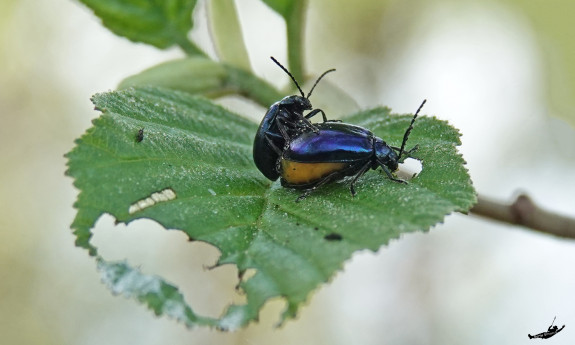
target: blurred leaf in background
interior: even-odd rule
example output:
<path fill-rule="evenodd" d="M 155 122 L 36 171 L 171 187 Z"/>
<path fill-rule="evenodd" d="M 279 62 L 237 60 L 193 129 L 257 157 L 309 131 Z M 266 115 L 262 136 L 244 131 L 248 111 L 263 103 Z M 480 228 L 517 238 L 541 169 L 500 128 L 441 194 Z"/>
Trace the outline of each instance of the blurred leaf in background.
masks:
<path fill-rule="evenodd" d="M 134 1 L 114 0 L 79 0 L 93 10 L 95 14 L 102 20 L 103 25 L 119 36 L 125 37 L 135 42 L 143 42 L 162 49 L 175 45 L 180 46 L 191 55 L 204 55 L 187 37 L 193 25 L 192 12 L 196 4 L 196 0 L 138 0 Z"/>
<path fill-rule="evenodd" d="M 339 69 L 347 64 L 356 71 L 358 80 L 363 80 L 361 86 L 367 86 L 361 95 L 356 96 L 358 101 L 374 99 L 382 96 L 371 94 L 376 89 L 374 77 L 378 75 L 371 73 L 375 68 L 385 73 L 392 73 L 402 62 L 405 52 L 417 53 L 417 47 L 411 46 L 422 37 L 416 37 L 450 20 L 441 16 L 441 11 L 456 8 L 463 12 L 482 10 L 485 14 L 497 18 L 506 19 L 498 14 L 503 12 L 516 18 L 521 22 L 527 23 L 536 42 L 543 66 L 543 87 L 550 110 L 548 114 L 562 119 L 575 127 L 575 34 L 575 27 L 572 23 L 572 15 L 575 11 L 575 2 L 568 0 L 534 1 L 509 0 L 501 2 L 484 1 L 476 2 L 464 2 L 449 0 L 436 0 L 431 2 L 386 0 L 382 1 L 362 0 L 351 2 L 342 2 L 335 6 L 331 6 L 332 2 L 327 0 L 310 1 L 310 10 L 306 32 L 310 34 L 307 41 L 306 52 L 311 62 L 336 64 Z M 322 45 L 330 37 L 337 37 L 337 44 Z M 422 24 L 430 26 L 422 32 L 415 29 Z M 384 75 L 382 80 L 390 79 Z M 350 87 L 351 93 L 356 88 Z M 469 37 L 471 43 L 474 37 Z"/>
<path fill-rule="evenodd" d="M 511 9 L 515 10 L 521 15 L 525 16 L 530 23 L 537 38 L 541 54 L 542 54 L 547 72 L 544 79 L 548 86 L 546 94 L 551 110 L 552 115 L 562 118 L 575 127 L 575 25 L 573 25 L 573 15 L 575 11 L 575 2 L 568 0 L 553 0 L 549 1 L 535 0 L 530 1 L 512 0 L 504 1 L 509 4 Z"/>

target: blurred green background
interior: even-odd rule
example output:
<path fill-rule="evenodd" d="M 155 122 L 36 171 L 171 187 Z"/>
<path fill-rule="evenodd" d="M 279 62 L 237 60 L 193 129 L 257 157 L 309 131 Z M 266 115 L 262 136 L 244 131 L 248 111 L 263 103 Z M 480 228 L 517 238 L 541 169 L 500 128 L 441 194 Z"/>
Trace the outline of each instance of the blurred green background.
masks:
<path fill-rule="evenodd" d="M 544 331 L 556 315 L 556 324 L 568 327 L 553 339 L 554 344 L 573 344 L 575 337 L 569 327 L 575 324 L 575 278 L 568 269 L 575 260 L 574 242 L 472 217 L 455 214 L 426 234 L 406 235 L 376 253 L 359 252 L 331 282 L 314 293 L 298 318 L 279 329 L 273 327 L 284 303 L 275 300 L 262 311 L 260 323 L 230 335 L 206 329 L 187 330 L 169 319 L 158 319 L 135 302 L 112 296 L 100 282 L 94 263 L 83 250 L 74 248 L 70 225 L 75 213 L 72 206 L 77 193 L 66 176 L 64 155 L 97 115 L 88 99 L 94 93 L 114 89 L 122 79 L 155 64 L 183 55 L 177 50 L 160 51 L 119 38 L 104 29 L 90 11 L 74 1 L 39 0 L 3 0 L 0 9 L 0 344 L 19 344 L 444 344 L 527 343 L 527 335 Z M 429 100 L 423 113 L 451 121 L 463 134 L 461 148 L 478 192 L 505 200 L 524 190 L 545 208 L 575 216 L 574 137 L 575 64 L 574 27 L 570 21 L 575 9 L 573 1 L 336 1 L 310 1 L 306 39 L 307 71 L 314 74 L 335 66 L 331 81 L 354 97 L 361 109 L 385 104 L 400 113 L 413 112 L 424 97 Z M 217 316 L 230 301 L 240 299 L 234 292 L 236 272 L 231 266 L 209 271 L 219 252 L 203 244 L 187 242 L 184 234 L 163 231 L 156 223 L 142 220 L 125 227 L 116 225 L 109 215 L 98 222 L 94 239 L 105 258 L 128 259 L 147 273 L 159 273 L 182 288 L 189 302 L 201 313 Z M 257 0 L 237 1 L 254 71 L 280 88 L 289 84 L 286 76 L 269 61 L 270 54 L 285 62 L 285 31 L 281 18 Z M 204 5 L 201 1 L 192 38 L 211 53 Z M 266 109 L 227 98 L 223 103 L 259 122 Z"/>

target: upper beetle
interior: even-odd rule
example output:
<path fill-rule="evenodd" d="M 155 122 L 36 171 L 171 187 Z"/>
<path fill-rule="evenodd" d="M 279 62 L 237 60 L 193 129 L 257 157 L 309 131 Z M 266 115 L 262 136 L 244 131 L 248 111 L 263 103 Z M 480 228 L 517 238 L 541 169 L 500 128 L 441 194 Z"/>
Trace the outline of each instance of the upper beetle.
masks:
<path fill-rule="evenodd" d="M 281 177 L 281 186 L 307 190 L 295 201 L 299 201 L 324 184 L 340 180 L 347 176 L 353 176 L 350 185 L 351 194 L 355 195 L 354 184 L 367 170 L 381 168 L 391 180 L 402 183 L 406 182 L 393 176 L 392 172 L 397 171 L 399 163 L 413 152 L 417 147 L 405 152 L 405 145 L 419 112 L 426 102 L 425 99 L 414 115 L 409 126 L 405 132 L 402 143 L 400 148 L 389 145 L 366 128 L 339 122 L 328 122 L 317 124 L 318 134 L 311 132 L 303 132 L 291 139 L 278 160 L 276 170 Z"/>
<path fill-rule="evenodd" d="M 321 109 L 313 109 L 309 98 L 318 82 L 329 72 L 335 71 L 335 69 L 331 69 L 323 73 L 316 81 L 306 97 L 292 74 L 275 59 L 271 57 L 272 60 L 289 75 L 302 95 L 296 95 L 288 96 L 273 104 L 268 110 L 261 122 L 254 140 L 253 151 L 253 159 L 258 169 L 270 180 L 275 181 L 280 175 L 276 168 L 276 165 L 281 152 L 292 137 L 303 132 L 309 132 L 318 133 L 317 127 L 308 120 L 319 113 L 322 113 L 323 121 L 327 121 L 325 114 Z M 311 110 L 306 116 L 302 113 L 307 110 Z"/>

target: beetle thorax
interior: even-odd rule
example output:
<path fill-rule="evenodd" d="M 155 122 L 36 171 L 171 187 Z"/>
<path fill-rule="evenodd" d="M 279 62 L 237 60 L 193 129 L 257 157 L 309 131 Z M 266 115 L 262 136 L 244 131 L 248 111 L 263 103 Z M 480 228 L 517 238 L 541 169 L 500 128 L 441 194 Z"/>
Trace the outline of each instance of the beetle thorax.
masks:
<path fill-rule="evenodd" d="M 392 171 L 398 170 L 398 156 L 396 152 L 390 147 L 380 138 L 375 138 L 374 143 L 374 152 L 376 159 L 382 163 L 386 166 Z"/>

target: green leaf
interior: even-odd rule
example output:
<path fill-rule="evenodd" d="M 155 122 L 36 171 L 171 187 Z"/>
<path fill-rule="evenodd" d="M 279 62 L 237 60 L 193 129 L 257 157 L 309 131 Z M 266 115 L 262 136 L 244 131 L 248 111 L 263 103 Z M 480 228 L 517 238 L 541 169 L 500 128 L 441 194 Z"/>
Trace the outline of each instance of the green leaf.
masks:
<path fill-rule="evenodd" d="M 252 162 L 252 141 L 258 126 L 204 99 L 184 93 L 154 88 L 140 88 L 94 95 L 93 102 L 102 114 L 67 156 L 69 160 L 67 174 L 73 177 L 80 192 L 76 205 L 78 212 L 73 226 L 78 244 L 97 257 L 104 281 L 114 292 L 134 298 L 149 306 L 158 315 L 168 315 L 190 326 L 205 325 L 227 330 L 237 329 L 258 318 L 259 311 L 268 299 L 282 297 L 288 304 L 280 320 L 294 317 L 311 292 L 335 274 L 355 251 L 365 249 L 376 250 L 401 234 L 429 228 L 453 211 L 466 212 L 475 201 L 475 194 L 461 156 L 456 152 L 460 134 L 445 122 L 424 116 L 417 120 L 409 142 L 421 145 L 417 155 L 423 162 L 423 171 L 407 185 L 395 183 L 378 171 L 369 171 L 356 184 L 358 195 L 352 198 L 346 181 L 324 186 L 299 203 L 294 202 L 300 192 L 284 188 L 265 179 Z M 93 226 L 104 212 L 113 215 L 118 221 L 127 223 L 138 218 L 154 219 L 167 229 L 181 229 L 192 239 L 204 241 L 217 247 L 221 253 L 217 265 L 235 264 L 241 274 L 253 269 L 256 273 L 240 282 L 240 287 L 246 294 L 246 304 L 232 305 L 217 320 L 196 315 L 175 287 L 156 276 L 147 276 L 125 263 L 107 262 L 89 242 Z M 368 127 L 392 145 L 399 145 L 412 116 L 391 116 L 388 108 L 379 108 L 349 116 L 346 121 Z M 135 139 L 143 128 L 143 140 Z"/>
<path fill-rule="evenodd" d="M 147 275 L 142 274 L 139 270 L 133 268 L 124 262 L 107 262 L 99 257 L 98 262 L 98 268 L 101 273 L 102 282 L 115 294 L 120 294 L 130 298 L 135 298 L 141 303 L 147 305 L 157 315 L 165 315 L 185 324 L 186 326 L 191 327 L 199 325 L 210 326 L 217 326 L 216 320 L 197 316 L 185 302 L 182 294 L 178 292 L 177 288 L 163 281 L 160 277 Z"/>
<path fill-rule="evenodd" d="M 120 89 L 138 86 L 156 86 L 183 91 L 193 94 L 200 94 L 207 97 L 218 97 L 223 95 L 234 94 L 242 95 L 267 107 L 282 97 L 273 86 L 242 69 L 227 65 L 202 57 L 192 57 L 165 62 L 150 68 L 136 75 L 127 78 L 119 84 Z"/>
<path fill-rule="evenodd" d="M 197 0 L 79 0 L 93 10 L 96 15 L 100 18 L 105 26 L 117 35 L 125 37 L 135 42 L 140 42 L 152 45 L 158 48 L 164 49 L 177 44 L 190 55 L 205 55 L 202 51 L 189 41 L 187 35 L 193 26 L 192 13 Z"/>

